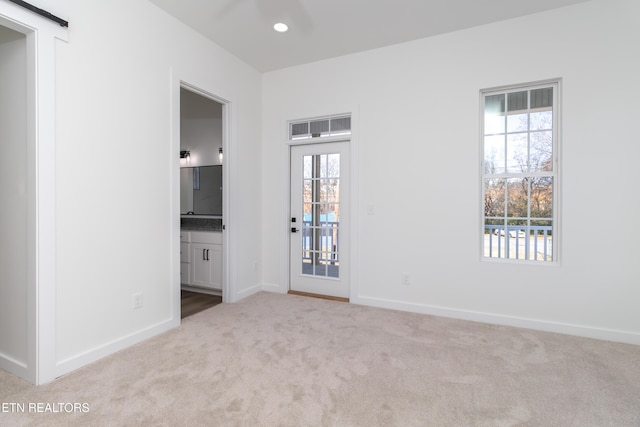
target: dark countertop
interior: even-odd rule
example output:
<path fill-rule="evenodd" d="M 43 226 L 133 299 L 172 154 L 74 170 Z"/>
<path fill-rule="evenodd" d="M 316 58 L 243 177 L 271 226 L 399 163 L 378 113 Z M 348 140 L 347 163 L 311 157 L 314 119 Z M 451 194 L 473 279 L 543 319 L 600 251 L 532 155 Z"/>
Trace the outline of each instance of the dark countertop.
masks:
<path fill-rule="evenodd" d="M 184 215 L 181 219 L 181 229 L 191 231 L 215 231 L 220 232 L 223 230 L 222 219 L 212 218 L 185 218 Z"/>

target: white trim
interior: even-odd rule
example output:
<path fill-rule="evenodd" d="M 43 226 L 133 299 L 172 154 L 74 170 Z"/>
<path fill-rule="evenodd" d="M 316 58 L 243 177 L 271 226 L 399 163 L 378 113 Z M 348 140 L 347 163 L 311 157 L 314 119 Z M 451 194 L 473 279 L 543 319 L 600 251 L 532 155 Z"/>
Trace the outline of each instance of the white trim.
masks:
<path fill-rule="evenodd" d="M 553 178 L 552 196 L 553 200 L 553 210 L 551 219 L 553 226 L 552 261 L 544 261 L 504 258 L 492 258 L 484 256 L 484 233 L 479 233 L 478 242 L 480 262 L 511 264 L 522 264 L 540 266 L 561 266 L 561 235 L 562 231 L 560 210 L 561 200 L 561 158 L 560 154 L 562 143 L 561 122 L 562 102 L 561 98 L 562 88 L 562 78 L 554 78 L 524 83 L 481 89 L 479 93 L 479 170 L 480 174 L 479 230 L 483 232 L 485 224 L 484 210 L 485 178 L 489 176 L 507 179 L 513 177 L 522 177 L 521 173 L 484 174 L 484 144 L 485 138 L 484 127 L 485 123 L 484 106 L 485 97 L 500 94 L 506 94 L 525 90 L 530 91 L 553 86 L 553 92 L 553 170 L 551 174 L 538 172 L 527 173 L 526 176 L 549 176 Z"/>
<path fill-rule="evenodd" d="M 98 346 L 66 359 L 59 361 L 56 366 L 57 376 L 64 375 L 103 358 L 165 332 L 171 330 L 177 326 L 174 321 L 170 319 L 123 337 Z"/>
<path fill-rule="evenodd" d="M 291 215 L 290 209 L 291 155 L 291 147 L 295 145 L 307 145 L 317 143 L 324 143 L 344 141 L 349 141 L 350 171 L 350 232 L 350 249 L 349 253 L 350 259 L 349 294 L 350 300 L 357 298 L 359 286 L 359 245 L 358 241 L 359 231 L 360 200 L 359 195 L 359 136 L 358 132 L 359 116 L 359 104 L 340 113 L 327 115 L 309 115 L 305 118 L 286 120 L 283 130 L 283 138 L 285 142 L 282 146 L 286 160 L 285 167 L 282 167 L 282 184 L 286 191 L 286 196 L 283 210 L 282 229 L 281 252 L 287 255 L 282 258 L 280 266 L 280 276 L 283 281 L 281 285 L 273 284 L 262 284 L 262 290 L 279 293 L 286 293 L 290 288 L 290 224 L 289 219 Z M 351 135 L 293 140 L 289 140 L 289 127 L 291 123 L 307 120 L 311 121 L 320 119 L 351 116 Z"/>
<path fill-rule="evenodd" d="M 358 296 L 359 292 L 359 273 L 360 269 L 359 246 L 360 214 L 359 159 L 359 135 L 358 131 L 359 117 L 359 106 L 352 109 L 351 116 L 350 158 L 350 179 L 351 183 L 350 194 L 350 274 L 349 282 L 350 286 L 350 301 Z"/>
<path fill-rule="evenodd" d="M 169 157 L 170 181 L 170 204 L 171 208 L 170 219 L 170 242 L 169 246 L 170 274 L 170 283 L 171 319 L 174 324 L 179 325 L 181 317 L 181 301 L 180 252 L 180 162 L 179 158 L 180 144 L 180 80 L 176 77 L 173 68 L 170 71 L 170 116 L 169 120 L 170 136 L 170 141 L 169 145 L 170 153 Z"/>
<path fill-rule="evenodd" d="M 68 42 L 68 30 L 42 17 L 12 3 L 0 2 L 0 24 L 27 35 L 28 89 L 30 100 L 28 123 L 29 144 L 33 147 L 33 164 L 29 166 L 30 181 L 29 188 L 34 194 L 30 194 L 29 220 L 30 224 L 28 232 L 32 244 L 28 269 L 28 359 L 26 368 L 16 373 L 36 385 L 48 382 L 57 376 L 55 345 L 56 339 L 56 321 L 55 208 L 55 65 L 56 40 Z"/>
<path fill-rule="evenodd" d="M 484 323 L 489 324 L 514 327 L 575 336 L 637 345 L 640 345 L 640 333 L 610 329 L 548 321 L 528 318 L 502 315 L 422 304 L 415 304 L 392 300 L 370 297 L 353 297 L 351 302 L 356 304 L 436 316 Z"/>
<path fill-rule="evenodd" d="M 552 78 L 533 81 L 529 82 L 519 83 L 510 84 L 506 85 L 480 89 L 480 94 L 483 95 L 499 94 L 511 92 L 516 92 L 520 91 L 524 89 L 528 90 L 532 90 L 544 88 L 550 85 L 558 83 L 562 81 L 561 76 L 556 78 Z M 481 99 L 481 108 L 483 105 Z"/>
<path fill-rule="evenodd" d="M 232 250 L 235 246 L 233 240 L 231 195 L 235 184 L 232 174 L 234 160 L 231 128 L 233 113 L 233 103 L 226 99 L 216 95 L 211 90 L 203 89 L 204 85 L 196 84 L 192 80 L 184 78 L 173 67 L 170 71 L 171 108 L 170 127 L 171 138 L 170 147 L 170 156 L 171 204 L 172 208 L 171 221 L 171 251 L 170 255 L 172 286 L 172 313 L 175 320 L 179 325 L 180 319 L 180 291 L 181 287 L 180 278 L 180 205 L 179 158 L 178 154 L 180 150 L 180 89 L 182 88 L 222 104 L 222 146 L 224 154 L 223 183 L 223 223 L 225 227 L 223 234 L 223 287 L 222 291 L 223 303 L 236 302 L 239 298 L 235 290 L 234 258 Z"/>
<path fill-rule="evenodd" d="M 237 297 L 237 301 L 241 300 L 249 296 L 259 292 L 263 290 L 263 285 L 259 284 L 253 286 L 238 293 Z"/>
<path fill-rule="evenodd" d="M 0 369 L 4 370 L 17 376 L 29 381 L 33 383 L 36 382 L 32 379 L 33 371 L 31 361 L 25 363 L 10 356 L 0 352 Z M 29 358 L 31 358 L 31 353 L 28 354 Z M 31 348 L 31 341 L 29 341 L 29 345 Z M 30 347 L 28 351 L 31 351 Z"/>
<path fill-rule="evenodd" d="M 339 142 L 351 142 L 351 135 L 341 135 L 339 136 L 333 136 L 304 139 L 288 140 L 287 143 L 288 149 L 295 146 L 336 143 Z"/>
<path fill-rule="evenodd" d="M 36 148 L 37 142 L 35 133 L 36 127 L 35 58 L 35 33 L 0 17 L 0 26 L 14 30 L 24 36 L 20 43 L 20 49 L 24 54 L 26 62 L 20 72 L 25 74 L 26 82 L 24 106 L 26 104 L 26 125 L 24 130 L 26 143 L 23 151 L 26 155 L 24 176 L 26 180 L 27 199 L 25 203 L 25 208 L 27 217 L 25 235 L 26 253 L 25 265 L 26 269 L 26 295 L 25 306 L 20 308 L 26 311 L 26 324 L 14 326 L 25 327 L 27 332 L 25 353 L 23 357 L 19 357 L 0 352 L 0 368 L 35 383 L 36 356 L 35 352 L 37 335 L 36 330 L 35 296 L 37 271 L 36 259 L 36 222 L 37 218 L 36 203 L 37 189 L 36 185 L 37 169 Z M 15 47 L 18 40 L 12 42 Z"/>
<path fill-rule="evenodd" d="M 347 298 L 351 295 L 351 287 L 350 283 L 351 277 L 350 271 L 352 263 L 350 259 L 352 253 L 350 247 L 352 214 L 350 214 L 351 200 L 349 193 L 353 189 L 350 182 L 351 166 L 350 154 L 351 150 L 350 140 L 348 136 L 335 140 L 325 139 L 316 141 L 321 138 L 307 139 L 307 144 L 289 144 L 290 154 L 295 149 L 301 150 L 301 154 L 325 154 L 338 153 L 342 156 L 341 163 L 347 164 L 348 170 L 341 169 L 339 177 L 341 182 L 345 182 L 348 186 L 346 202 L 341 198 L 344 194 L 340 191 L 341 197 L 340 201 L 341 211 L 347 215 L 340 217 L 344 219 L 338 228 L 347 230 L 346 238 L 340 238 L 340 273 L 338 278 L 319 276 L 310 276 L 301 273 L 299 264 L 293 264 L 294 257 L 299 262 L 299 255 L 292 257 L 292 237 L 289 231 L 289 248 L 288 253 L 289 259 L 288 290 L 292 290 L 292 270 L 295 269 L 299 278 L 297 282 L 299 289 L 307 288 L 307 292 L 318 293 L 313 288 L 317 286 L 326 290 L 328 295 Z M 296 216 L 290 209 L 293 203 L 292 190 L 294 186 L 292 181 L 294 168 L 290 160 L 289 171 L 289 218 Z M 303 172 L 300 168 L 295 179 L 302 178 Z M 324 285 L 319 285 L 320 281 L 324 281 Z M 297 186 L 302 186 L 299 181 Z M 302 199 L 297 201 L 301 203 Z"/>
<path fill-rule="evenodd" d="M 260 286 L 260 290 L 262 291 L 281 294 L 286 294 L 288 290 L 281 285 L 270 283 L 262 283 Z"/>
<path fill-rule="evenodd" d="M 330 140 L 332 138 L 341 138 L 345 139 L 350 137 L 352 124 L 351 119 L 351 113 L 346 113 L 337 115 L 325 116 L 288 121 L 287 132 L 289 141 L 306 141 L 320 139 Z M 320 122 L 325 121 L 329 122 L 329 135 L 324 135 L 312 136 L 310 127 L 312 122 Z M 350 127 L 348 131 L 333 133 L 331 129 L 331 121 L 338 119 L 346 119 L 347 117 L 350 121 Z M 309 132 L 300 136 L 294 137 L 292 134 L 292 126 L 298 124 L 307 124 L 309 127 Z"/>

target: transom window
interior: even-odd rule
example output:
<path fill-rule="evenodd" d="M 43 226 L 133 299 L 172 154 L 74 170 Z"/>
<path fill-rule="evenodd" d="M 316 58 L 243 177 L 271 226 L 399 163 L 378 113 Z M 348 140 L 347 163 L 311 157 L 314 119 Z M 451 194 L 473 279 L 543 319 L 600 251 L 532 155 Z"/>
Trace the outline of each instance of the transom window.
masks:
<path fill-rule="evenodd" d="M 337 116 L 334 117 L 294 122 L 289 124 L 289 140 L 332 137 L 351 134 L 351 116 Z"/>
<path fill-rule="evenodd" d="M 483 158 L 482 178 L 483 240 L 482 257 L 489 258 L 543 262 L 557 261 L 557 199 L 558 177 L 558 81 L 504 89 L 482 91 L 483 122 L 481 139 Z"/>

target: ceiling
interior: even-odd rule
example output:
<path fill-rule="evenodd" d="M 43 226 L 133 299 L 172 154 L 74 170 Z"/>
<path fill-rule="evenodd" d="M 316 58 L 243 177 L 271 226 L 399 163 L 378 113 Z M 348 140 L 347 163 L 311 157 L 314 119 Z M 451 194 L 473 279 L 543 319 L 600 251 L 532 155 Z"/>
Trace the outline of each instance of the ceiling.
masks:
<path fill-rule="evenodd" d="M 211 99 L 184 88 L 180 88 L 180 113 L 182 119 L 201 119 L 222 118 L 222 104 L 219 103 Z"/>
<path fill-rule="evenodd" d="M 302 0 L 149 0 L 153 3 L 260 71 L 264 72 L 422 38 L 583 2 L 588 0 Z M 289 27 L 289 32 L 279 34 L 273 30 L 273 24 L 284 21 Z"/>

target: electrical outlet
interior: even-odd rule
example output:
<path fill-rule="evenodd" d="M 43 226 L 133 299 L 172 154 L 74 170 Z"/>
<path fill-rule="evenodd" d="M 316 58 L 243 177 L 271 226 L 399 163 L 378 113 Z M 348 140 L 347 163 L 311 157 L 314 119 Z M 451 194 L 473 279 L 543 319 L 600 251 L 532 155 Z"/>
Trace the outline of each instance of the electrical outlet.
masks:
<path fill-rule="evenodd" d="M 143 304 L 143 297 L 142 293 L 138 292 L 140 293 L 134 293 L 132 296 L 132 308 L 134 309 L 138 309 L 142 308 Z"/>
<path fill-rule="evenodd" d="M 409 273 L 402 273 L 402 282 L 401 280 L 402 285 L 410 285 L 410 277 Z"/>

